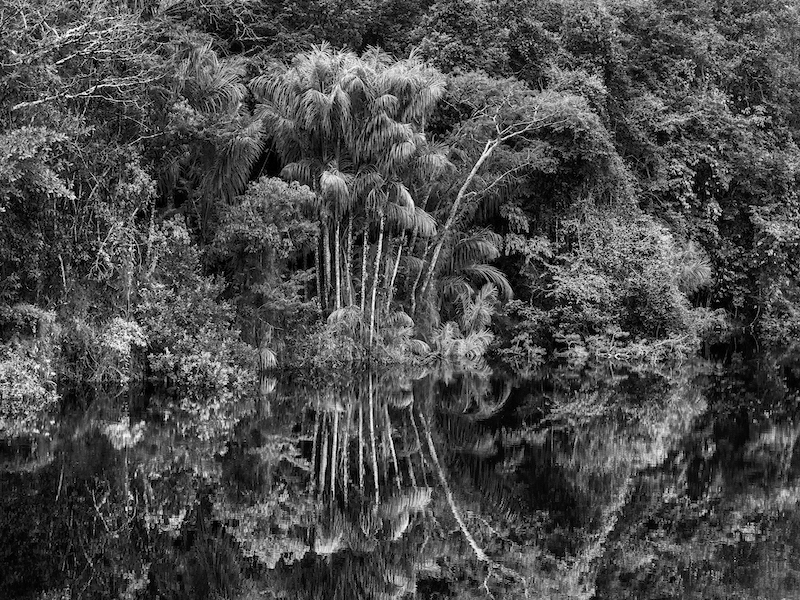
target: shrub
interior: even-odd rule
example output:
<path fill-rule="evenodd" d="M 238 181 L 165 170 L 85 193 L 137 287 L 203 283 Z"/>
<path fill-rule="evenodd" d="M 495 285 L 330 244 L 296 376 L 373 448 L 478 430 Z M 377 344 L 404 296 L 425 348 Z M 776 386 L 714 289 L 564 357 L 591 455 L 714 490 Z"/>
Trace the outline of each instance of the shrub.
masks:
<path fill-rule="evenodd" d="M 63 356 L 61 363 L 60 374 L 73 382 L 86 382 L 96 385 L 128 385 L 142 369 L 141 354 L 147 344 L 147 338 L 143 329 L 137 322 L 120 317 L 114 317 L 104 323 L 96 324 L 80 317 L 73 317 L 62 338 Z"/>
<path fill-rule="evenodd" d="M 151 375 L 174 387 L 183 394 L 196 399 L 218 396 L 230 397 L 240 395 L 256 383 L 256 350 L 241 340 L 239 331 L 235 326 L 235 312 L 232 306 L 219 298 L 225 286 L 223 279 L 215 280 L 200 274 L 199 254 L 180 218 L 162 224 L 159 236 L 160 264 L 154 278 L 143 287 L 136 315 L 147 339 L 148 364 Z"/>
<path fill-rule="evenodd" d="M 0 347 L 0 436 L 15 436 L 35 431 L 47 412 L 56 406 L 59 398 L 56 392 L 55 375 L 49 361 L 31 354 L 30 349 L 19 345 Z"/>
<path fill-rule="evenodd" d="M 695 350 L 701 335 L 707 329 L 720 327 L 719 314 L 691 306 L 688 296 L 711 283 L 711 273 L 706 258 L 692 245 L 682 246 L 664 227 L 645 215 L 630 216 L 594 209 L 568 223 L 562 247 L 566 250 L 550 268 L 550 282 L 546 293 L 551 305 L 548 311 L 549 320 L 557 324 L 554 339 L 570 340 L 561 344 L 601 355 L 641 358 L 651 352 L 662 359 L 667 355 L 683 356 Z"/>

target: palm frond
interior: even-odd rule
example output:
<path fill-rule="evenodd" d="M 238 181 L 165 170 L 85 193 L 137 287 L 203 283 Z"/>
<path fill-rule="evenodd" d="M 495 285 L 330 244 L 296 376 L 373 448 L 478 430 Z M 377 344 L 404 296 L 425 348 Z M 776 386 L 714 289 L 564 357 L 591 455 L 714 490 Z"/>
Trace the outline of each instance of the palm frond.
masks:
<path fill-rule="evenodd" d="M 261 155 L 264 146 L 261 123 L 257 120 L 252 120 L 225 140 L 219 150 L 214 168 L 208 172 L 204 178 L 203 189 L 205 194 L 214 193 L 219 195 L 223 201 L 228 202 L 243 191 L 249 179 L 253 166 Z"/>
<path fill-rule="evenodd" d="M 403 327 L 414 328 L 414 321 L 408 314 L 403 311 L 396 311 L 387 316 L 385 320 L 385 325 L 390 328 Z"/>
<path fill-rule="evenodd" d="M 413 272 L 418 272 L 427 262 L 419 257 L 413 256 L 407 253 L 403 255 L 402 261 L 403 265 L 408 269 Z"/>
<path fill-rule="evenodd" d="M 464 301 L 463 304 L 462 323 L 465 331 L 470 332 L 488 328 L 495 311 L 495 307 L 498 300 L 498 292 L 496 287 L 491 283 L 486 283 L 473 297 Z"/>
<path fill-rule="evenodd" d="M 395 493 L 387 500 L 382 503 L 378 510 L 379 515 L 383 518 L 388 519 L 392 519 L 397 517 L 403 513 L 423 511 L 430 504 L 432 497 L 432 489 L 428 488 L 416 487 Z"/>
<path fill-rule="evenodd" d="M 329 168 L 323 171 L 320 176 L 320 188 L 323 198 L 337 210 L 345 210 L 349 205 L 351 197 L 349 186 L 352 177 L 342 173 L 330 165 Z"/>
<path fill-rule="evenodd" d="M 462 339 L 461 332 L 457 323 L 449 321 L 434 329 L 432 337 L 434 348 L 443 356 L 450 355 L 457 347 L 457 342 Z"/>
<path fill-rule="evenodd" d="M 395 199 L 399 205 L 411 210 L 413 214 L 415 204 L 411 194 L 405 184 L 400 181 L 395 181 L 393 184 Z"/>
<path fill-rule="evenodd" d="M 419 235 L 425 238 L 429 238 L 435 236 L 437 232 L 437 224 L 435 218 L 429 213 L 418 206 L 415 206 L 414 213 L 414 227 Z"/>
<path fill-rule="evenodd" d="M 431 347 L 425 342 L 421 340 L 417 339 L 410 339 L 407 343 L 408 348 L 410 349 L 413 354 L 420 356 L 425 356 L 431 353 Z"/>
<path fill-rule="evenodd" d="M 500 252 L 498 246 L 491 241 L 482 236 L 470 236 L 458 240 L 453 248 L 450 258 L 450 263 L 449 270 L 452 272 L 457 272 L 476 263 L 485 263 L 494 260 L 500 256 Z"/>
<path fill-rule="evenodd" d="M 415 215 L 414 211 L 400 205 L 393 203 L 387 203 L 385 207 L 385 213 L 388 221 L 394 225 L 399 231 L 409 230 L 413 228 L 415 223 Z"/>
<path fill-rule="evenodd" d="M 286 164 L 282 169 L 280 174 L 282 178 L 292 181 L 297 181 L 306 186 L 312 187 L 316 178 L 315 174 L 320 167 L 319 163 L 308 159 L 303 159 Z"/>
<path fill-rule="evenodd" d="M 260 364 L 267 369 L 271 369 L 277 367 L 277 357 L 273 350 L 267 347 L 262 347 L 259 351 Z"/>
<path fill-rule="evenodd" d="M 491 343 L 494 339 L 494 334 L 487 329 L 479 329 L 481 330 L 471 332 L 458 343 L 458 354 L 470 360 L 477 360 L 483 356 Z"/>
<path fill-rule="evenodd" d="M 446 297 L 454 296 L 459 302 L 463 303 L 464 299 L 472 297 L 474 290 L 471 285 L 463 275 L 456 275 L 454 276 L 445 276 L 440 278 L 438 282 L 438 286 L 441 296 Z"/>
<path fill-rule="evenodd" d="M 493 284 L 501 291 L 503 296 L 508 300 L 513 299 L 513 290 L 505 274 L 495 266 L 486 264 L 476 264 L 465 268 L 464 271 L 469 274 L 483 279 L 488 282 Z"/>
<path fill-rule="evenodd" d="M 447 171 L 453 170 L 454 166 L 447 157 L 446 151 L 442 152 L 438 151 L 430 151 L 417 157 L 416 162 L 416 166 L 422 177 L 429 180 L 439 176 Z"/>
<path fill-rule="evenodd" d="M 359 306 L 352 305 L 335 310 L 327 317 L 327 323 L 333 325 L 342 323 L 349 325 L 354 325 L 360 323 L 363 315 Z"/>

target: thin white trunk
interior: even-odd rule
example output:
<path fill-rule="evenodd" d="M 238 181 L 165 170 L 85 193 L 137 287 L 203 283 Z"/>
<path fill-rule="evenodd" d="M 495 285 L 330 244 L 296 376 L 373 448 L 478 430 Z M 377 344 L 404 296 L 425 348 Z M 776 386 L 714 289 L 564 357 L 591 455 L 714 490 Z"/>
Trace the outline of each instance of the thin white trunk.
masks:
<path fill-rule="evenodd" d="M 375 327 L 375 316 L 377 289 L 379 280 L 380 263 L 381 259 L 383 239 L 384 235 L 385 215 L 381 214 L 379 225 L 379 234 L 376 251 L 374 274 L 374 279 L 372 283 L 370 317 L 369 340 L 369 346 L 371 347 L 373 342 Z"/>
<path fill-rule="evenodd" d="M 374 399 L 372 377 L 370 374 L 368 391 L 369 397 L 369 420 L 370 436 L 372 455 L 373 478 L 374 488 L 374 498 L 376 507 L 380 500 L 379 483 L 379 476 L 375 435 L 374 414 Z"/>
<path fill-rule="evenodd" d="M 359 399 L 358 424 L 358 444 L 359 448 L 358 465 L 358 474 L 359 488 L 363 497 L 364 483 L 364 452 L 363 429 L 363 399 Z"/>
<path fill-rule="evenodd" d="M 453 495 L 438 457 L 427 422 L 420 411 L 419 416 L 420 420 L 425 430 L 428 447 L 432 459 L 441 485 L 444 490 L 448 505 L 464 537 L 479 561 L 488 563 L 493 566 L 495 563 L 486 554 L 484 550 L 479 546 L 468 529 L 457 506 Z"/>
<path fill-rule="evenodd" d="M 386 430 L 390 452 L 392 459 L 395 472 L 395 479 L 398 490 L 402 487 L 400 476 L 400 470 L 395 447 L 393 443 L 391 422 L 388 410 L 388 403 L 384 402 L 384 417 L 386 426 Z"/>
<path fill-rule="evenodd" d="M 425 240 L 424 250 L 422 254 L 420 267 L 415 279 L 411 287 L 411 316 L 414 317 L 416 313 L 416 291 L 424 271 L 425 256 L 427 256 L 429 249 L 429 241 Z"/>
<path fill-rule="evenodd" d="M 416 443 L 416 447 L 420 457 L 423 481 L 426 488 L 428 484 L 427 479 L 427 474 L 428 466 L 424 454 L 418 428 L 411 408 L 410 407 L 409 412 L 413 429 L 415 434 Z"/>
<path fill-rule="evenodd" d="M 333 499 L 335 495 L 335 491 L 336 487 L 335 483 L 335 479 L 338 467 L 337 453 L 338 451 L 338 439 L 339 417 L 338 409 L 334 407 L 334 413 L 333 432 L 331 454 L 330 485 L 331 498 Z"/>
<path fill-rule="evenodd" d="M 345 419 L 345 423 L 342 454 L 342 492 L 346 499 L 348 494 L 349 474 L 349 439 L 352 416 L 352 398 L 348 396 L 348 404 Z"/>
<path fill-rule="evenodd" d="M 340 247 L 340 223 L 338 218 L 335 223 L 334 232 L 334 261 L 335 275 L 334 279 L 335 285 L 335 307 L 338 311 L 342 306 L 341 274 L 340 257 L 342 250 Z"/>
<path fill-rule="evenodd" d="M 367 269 L 368 243 L 368 227 L 365 223 L 363 234 L 362 256 L 361 269 L 361 285 L 360 306 L 363 317 L 366 307 L 366 291 Z"/>
<path fill-rule="evenodd" d="M 404 428 L 404 434 L 403 439 L 404 443 L 404 447 L 407 453 L 406 455 L 406 459 L 408 463 L 408 467 L 410 479 L 413 487 L 417 487 L 417 481 L 412 457 L 413 455 L 408 449 L 407 432 L 407 428 Z"/>
<path fill-rule="evenodd" d="M 352 271 L 353 232 L 352 229 L 353 224 L 352 219 L 352 215 L 348 216 L 347 235 L 346 234 L 347 243 L 345 257 L 345 271 L 348 306 L 352 306 L 354 302 L 353 292 Z"/>
<path fill-rule="evenodd" d="M 315 254 L 315 264 L 317 287 L 317 292 L 320 309 L 324 313 L 325 308 L 324 299 L 324 292 L 323 288 L 320 252 L 320 243 L 318 242 L 317 248 Z"/>
<path fill-rule="evenodd" d="M 324 267 L 325 308 L 327 311 L 329 304 L 332 287 L 331 275 L 332 265 L 330 247 L 330 237 L 328 224 L 326 222 L 323 226 L 323 245 Z"/>
<path fill-rule="evenodd" d="M 463 199 L 467 195 L 467 191 L 481 167 L 491 155 L 494 151 L 506 138 L 498 138 L 487 141 L 486 145 L 481 155 L 468 175 L 464 183 L 461 187 L 451 208 L 446 222 L 443 228 L 440 232 L 439 239 L 434 248 L 434 250 L 420 294 L 423 298 L 427 291 L 432 279 L 442 248 L 450 230 L 458 215 Z"/>
<path fill-rule="evenodd" d="M 317 397 L 315 412 L 315 418 L 313 435 L 312 446 L 312 466 L 311 471 L 312 475 L 311 480 L 311 486 L 312 494 L 315 493 L 317 485 L 317 471 L 316 473 L 318 444 L 317 442 L 320 426 L 319 397 Z"/>
<path fill-rule="evenodd" d="M 390 279 L 387 291 L 386 311 L 389 311 L 393 295 L 395 282 L 399 267 L 401 257 L 403 249 L 406 244 L 402 243 L 398 247 L 396 257 Z"/>
<path fill-rule="evenodd" d="M 328 457 L 328 437 L 325 433 L 325 425 L 323 422 L 321 436 L 323 441 L 321 449 L 320 468 L 320 496 L 324 497 L 326 485 L 326 480 Z M 327 421 L 327 414 L 326 419 Z"/>

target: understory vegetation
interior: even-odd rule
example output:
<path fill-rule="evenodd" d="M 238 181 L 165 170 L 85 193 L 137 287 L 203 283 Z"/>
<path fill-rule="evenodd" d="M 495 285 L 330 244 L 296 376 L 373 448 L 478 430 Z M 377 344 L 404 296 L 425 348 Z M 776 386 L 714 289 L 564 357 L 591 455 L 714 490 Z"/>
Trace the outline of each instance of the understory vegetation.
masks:
<path fill-rule="evenodd" d="M 695 354 L 702 342 L 743 328 L 777 344 L 800 331 L 799 249 L 800 7 L 796 1 L 484 0 L 297 2 L 0 0 L 0 425 L 19 422 L 52 406 L 60 383 L 70 381 L 113 387 L 147 379 L 192 397 L 228 397 L 255 391 L 259 375 L 275 368 L 333 369 L 357 363 L 471 361 L 493 356 L 524 372 L 552 357 L 666 361 Z"/>

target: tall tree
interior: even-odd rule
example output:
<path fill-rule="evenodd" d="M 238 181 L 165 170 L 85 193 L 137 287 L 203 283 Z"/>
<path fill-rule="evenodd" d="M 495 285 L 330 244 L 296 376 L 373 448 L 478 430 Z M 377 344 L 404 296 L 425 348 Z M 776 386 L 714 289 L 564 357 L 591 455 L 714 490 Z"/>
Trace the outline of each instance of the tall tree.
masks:
<path fill-rule="evenodd" d="M 424 121 L 444 91 L 444 81 L 441 75 L 414 55 L 398 61 L 380 50 L 372 49 L 359 56 L 351 52 L 335 50 L 324 44 L 297 56 L 291 64 L 280 64 L 254 80 L 251 86 L 259 102 L 258 114 L 266 123 L 276 149 L 285 163 L 282 175 L 309 185 L 318 197 L 318 214 L 323 235 L 320 249 L 323 287 L 320 291 L 321 308 L 326 311 L 340 309 L 346 292 L 351 286 L 349 266 L 357 262 L 350 242 L 343 248 L 341 231 L 347 231 L 348 239 L 356 222 L 362 224 L 362 307 L 369 308 L 370 332 L 374 331 L 381 263 L 384 259 L 384 245 L 387 221 L 404 231 L 420 227 L 429 232 L 432 219 L 416 206 L 409 187 L 415 175 L 433 161 L 420 158 L 430 152 L 423 130 Z M 373 230 L 375 234 L 371 284 L 367 290 L 367 258 Z M 347 255 L 344 272 L 340 262 L 345 251 Z M 333 231 L 332 240 L 324 234 Z"/>

